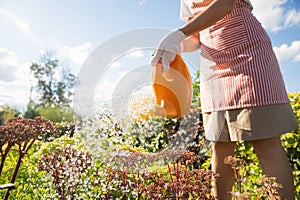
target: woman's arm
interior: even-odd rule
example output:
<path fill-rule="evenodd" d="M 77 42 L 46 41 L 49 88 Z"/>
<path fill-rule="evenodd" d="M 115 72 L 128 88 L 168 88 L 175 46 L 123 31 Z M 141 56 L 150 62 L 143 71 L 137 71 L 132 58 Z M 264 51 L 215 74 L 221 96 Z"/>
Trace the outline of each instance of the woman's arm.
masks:
<path fill-rule="evenodd" d="M 187 36 L 189 36 L 206 28 L 207 28 L 223 18 L 224 16 L 232 11 L 237 1 L 238 0 L 215 0 L 204 10 L 198 14 L 190 21 L 181 28 L 179 29 Z"/>
<path fill-rule="evenodd" d="M 156 49 L 157 49 L 154 55 L 151 60 L 151 65 L 156 66 L 160 60 L 163 67 L 163 71 L 169 70 L 169 65 L 174 59 L 176 55 L 182 51 L 182 46 L 183 46 L 182 42 L 189 36 L 193 35 L 202 30 L 212 25 L 223 18 L 226 14 L 230 13 L 233 9 L 237 0 L 214 0 L 208 7 L 197 15 L 190 21 L 181 28 L 170 32 L 162 38 L 158 45 Z M 193 39 L 189 37 L 190 41 Z M 188 51 L 192 51 L 189 48 Z"/>
<path fill-rule="evenodd" d="M 182 48 L 184 48 L 180 50 L 183 52 L 192 52 L 198 50 L 200 47 L 199 33 L 197 33 L 199 32 L 195 33 L 184 40 L 182 42 Z"/>

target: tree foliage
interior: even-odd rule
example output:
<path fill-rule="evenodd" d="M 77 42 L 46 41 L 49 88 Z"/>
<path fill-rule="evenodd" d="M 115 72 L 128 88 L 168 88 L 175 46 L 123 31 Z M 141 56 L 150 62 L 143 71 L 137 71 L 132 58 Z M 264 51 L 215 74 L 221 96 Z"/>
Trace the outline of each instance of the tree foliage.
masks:
<path fill-rule="evenodd" d="M 41 57 L 41 61 L 32 63 L 30 67 L 30 70 L 37 82 L 34 88 L 40 95 L 38 105 L 43 107 L 52 106 L 69 106 L 71 101 L 72 89 L 75 85 L 77 81 L 76 76 L 61 66 L 58 59 L 53 56 L 53 53 L 47 52 Z"/>

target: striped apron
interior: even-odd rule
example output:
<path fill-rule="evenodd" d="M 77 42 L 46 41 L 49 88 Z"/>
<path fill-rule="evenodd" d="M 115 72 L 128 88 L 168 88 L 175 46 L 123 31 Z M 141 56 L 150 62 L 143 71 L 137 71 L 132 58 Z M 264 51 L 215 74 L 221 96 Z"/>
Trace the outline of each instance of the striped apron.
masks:
<path fill-rule="evenodd" d="M 203 112 L 209 112 L 259 106 L 285 103 L 289 103 L 289 101 L 282 76 L 277 59 L 273 51 L 271 42 L 265 30 L 251 12 L 252 8 L 250 4 L 242 0 L 238 0 L 233 10 L 219 21 L 208 28 L 200 32 L 201 52 L 202 59 L 200 64 L 201 80 L 201 105 Z M 190 4 L 193 15 L 197 14 L 207 7 L 213 0 L 195 0 Z"/>

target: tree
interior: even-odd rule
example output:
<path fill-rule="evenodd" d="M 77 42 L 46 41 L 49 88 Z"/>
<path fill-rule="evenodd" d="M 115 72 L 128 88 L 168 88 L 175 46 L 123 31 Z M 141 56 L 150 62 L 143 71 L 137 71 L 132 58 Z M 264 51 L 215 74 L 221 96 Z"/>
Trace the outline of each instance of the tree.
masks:
<path fill-rule="evenodd" d="M 31 63 L 30 70 L 34 77 L 37 81 L 36 85 L 34 88 L 40 95 L 39 99 L 38 106 L 45 107 L 51 106 L 52 107 L 58 106 L 69 107 L 71 102 L 72 91 L 71 91 L 77 82 L 76 76 L 61 66 L 58 59 L 54 57 L 52 52 L 46 52 L 41 58 L 41 62 Z"/>
<path fill-rule="evenodd" d="M 31 64 L 30 69 L 31 74 L 35 81 L 30 90 L 30 96 L 28 105 L 24 114 L 24 117 L 29 118 L 33 118 L 36 116 L 42 116 L 46 118 L 56 122 L 65 121 L 73 121 L 79 117 L 72 111 L 71 104 L 71 98 L 73 94 L 72 89 L 77 84 L 77 80 L 76 76 L 60 64 L 59 60 L 53 56 L 53 52 L 48 51 L 48 52 L 41 56 L 39 62 L 35 62 Z M 36 91 L 39 95 L 38 98 L 32 98 L 32 93 Z"/>
<path fill-rule="evenodd" d="M 36 108 L 37 105 L 32 101 L 30 101 L 27 105 L 26 109 L 23 115 L 26 118 L 34 119 L 34 117 L 39 116 L 39 114 L 37 110 L 37 106 Z"/>

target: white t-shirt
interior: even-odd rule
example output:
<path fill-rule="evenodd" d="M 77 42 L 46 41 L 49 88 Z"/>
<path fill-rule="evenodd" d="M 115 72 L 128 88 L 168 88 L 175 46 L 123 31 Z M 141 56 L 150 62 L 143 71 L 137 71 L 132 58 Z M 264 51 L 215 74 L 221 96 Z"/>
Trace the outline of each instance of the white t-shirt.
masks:
<path fill-rule="evenodd" d="M 194 15 L 191 9 L 192 6 L 191 6 L 193 2 L 193 0 L 181 0 L 180 15 L 180 19 L 184 21 L 188 21 L 190 17 L 193 17 Z M 253 8 L 253 7 L 250 1 L 251 0 L 242 0 L 246 3 L 251 7 L 252 10 Z"/>

